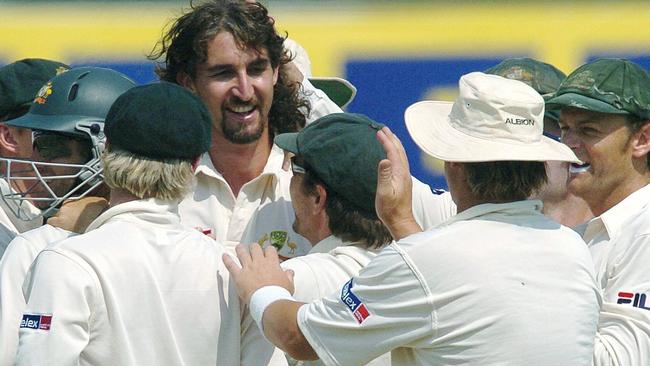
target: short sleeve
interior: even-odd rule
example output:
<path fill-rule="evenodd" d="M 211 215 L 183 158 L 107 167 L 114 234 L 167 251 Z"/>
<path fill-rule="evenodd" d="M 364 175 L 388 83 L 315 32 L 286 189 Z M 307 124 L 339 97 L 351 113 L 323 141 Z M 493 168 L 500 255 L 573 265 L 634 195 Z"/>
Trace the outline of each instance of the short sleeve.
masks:
<path fill-rule="evenodd" d="M 313 303 L 304 305 L 299 309 L 298 320 L 301 331 L 325 364 L 340 365 L 363 364 L 397 347 L 404 346 L 428 336 L 433 332 L 433 311 L 432 298 L 426 286 L 398 248 L 393 244 L 384 250 L 353 278 L 344 285 L 339 292 Z"/>

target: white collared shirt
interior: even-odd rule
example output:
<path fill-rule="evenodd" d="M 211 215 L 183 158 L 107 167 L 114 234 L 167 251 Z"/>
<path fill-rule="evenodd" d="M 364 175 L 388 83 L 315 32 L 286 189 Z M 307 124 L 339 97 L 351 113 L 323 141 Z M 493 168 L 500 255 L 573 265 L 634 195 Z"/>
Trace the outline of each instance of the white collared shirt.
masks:
<path fill-rule="evenodd" d="M 594 356 L 595 366 L 614 365 L 637 366 L 650 364 L 650 272 L 649 268 L 650 262 L 650 184 L 633 193 L 598 217 L 577 228 L 583 235 L 594 261 L 598 283 L 602 292 L 603 300 Z"/>
<path fill-rule="evenodd" d="M 25 291 L 28 301 L 21 325 L 17 365 L 68 365 L 72 364 L 121 365 L 263 365 L 271 355 L 273 347 L 266 343 L 256 327 L 248 327 L 253 342 L 242 340 L 240 321 L 240 303 L 221 258 L 223 247 L 197 231 L 180 224 L 176 203 L 150 199 L 119 204 L 102 213 L 88 228 L 88 232 L 49 246 L 39 254 L 25 283 Z"/>
<path fill-rule="evenodd" d="M 297 301 L 309 303 L 331 295 L 336 292 L 352 277 L 358 275 L 359 271 L 364 267 L 378 254 L 381 249 L 367 249 L 364 243 L 358 242 L 344 242 L 332 235 L 318 242 L 308 254 L 304 256 L 290 259 L 282 263 L 283 269 L 292 269 L 294 273 L 294 286 L 295 290 L 293 296 Z M 391 365 L 389 352 L 371 361 L 366 365 L 378 366 Z M 305 361 L 295 363 L 299 365 L 324 365 L 323 361 Z"/>
<path fill-rule="evenodd" d="M 294 214 L 289 189 L 292 173 L 282 169 L 284 154 L 282 150 L 274 144 L 270 155 L 261 175 L 246 183 L 235 197 L 225 179 L 214 167 L 208 154 L 203 155 L 196 171 L 196 185 L 191 194 L 180 203 L 179 210 L 183 224 L 209 231 L 231 251 L 241 242 L 248 243 L 256 242 L 263 246 L 272 245 L 279 249 L 279 254 L 287 258 L 307 254 L 311 248 L 309 242 L 293 230 Z"/>
<path fill-rule="evenodd" d="M 298 320 L 301 331 L 324 362 L 333 365 L 352 365 L 361 364 L 391 350 L 393 363 L 399 365 L 497 364 L 510 365 L 590 365 L 598 317 L 599 297 L 589 253 L 580 237 L 541 214 L 539 201 L 521 201 L 505 204 L 484 204 L 473 207 L 457 215 L 436 229 L 410 236 L 390 245 L 379 254 L 335 295 L 303 306 L 299 309 Z"/>
<path fill-rule="evenodd" d="M 33 262 L 37 256 L 47 245 L 70 237 L 77 234 L 48 225 L 44 225 L 17 235 L 9 244 L 0 262 L 0 366 L 9 366 L 13 365 L 18 344 L 18 337 L 19 327 L 26 304 L 22 289 L 24 280 Z"/>

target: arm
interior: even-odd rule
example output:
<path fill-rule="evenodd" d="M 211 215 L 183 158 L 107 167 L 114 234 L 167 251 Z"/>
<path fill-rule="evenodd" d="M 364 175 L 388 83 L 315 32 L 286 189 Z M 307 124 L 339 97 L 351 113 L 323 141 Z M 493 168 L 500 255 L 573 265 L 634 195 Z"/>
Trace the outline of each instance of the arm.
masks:
<path fill-rule="evenodd" d="M 612 250 L 613 258 L 609 260 L 607 268 L 607 283 L 603 293 L 603 303 L 601 307 L 594 354 L 594 366 L 622 365 L 631 366 L 638 366 L 647 365 L 650 352 L 650 273 L 647 269 L 647 265 L 650 261 L 650 235 L 643 235 L 635 238 L 628 246 L 617 246 Z M 620 296 L 620 293 L 629 293 L 631 297 Z M 618 256 L 614 253 L 619 248 Z"/>
<path fill-rule="evenodd" d="M 300 331 L 297 322 L 297 313 L 302 303 L 294 301 L 289 295 L 274 297 L 276 293 L 268 286 L 275 286 L 284 289 L 288 292 L 293 291 L 293 286 L 290 279 L 281 267 L 275 248 L 270 246 L 262 250 L 258 244 L 252 244 L 248 246 L 239 244 L 236 249 L 237 255 L 241 264 L 241 269 L 229 255 L 223 255 L 224 262 L 236 284 L 238 293 L 243 302 L 250 305 L 253 319 L 260 325 L 266 338 L 291 356 L 298 359 L 317 359 L 315 353 Z M 257 291 L 263 288 L 268 290 L 265 295 Z"/>
<path fill-rule="evenodd" d="M 396 241 L 423 230 L 414 219 L 412 208 L 412 182 L 406 153 L 399 139 L 392 133 L 388 127 L 385 127 L 376 134 L 378 139 L 387 154 L 387 158 L 381 161 L 378 168 L 378 178 L 376 198 L 376 208 L 378 216 L 386 226 Z"/>
<path fill-rule="evenodd" d="M 25 283 L 25 293 L 27 302 L 20 328 L 20 337 L 16 361 L 16 365 L 72 365 L 77 364 L 81 353 L 90 340 L 90 320 L 94 312 L 92 304 L 94 304 L 95 284 L 87 272 L 69 258 L 51 250 L 46 250 L 40 253 Z"/>

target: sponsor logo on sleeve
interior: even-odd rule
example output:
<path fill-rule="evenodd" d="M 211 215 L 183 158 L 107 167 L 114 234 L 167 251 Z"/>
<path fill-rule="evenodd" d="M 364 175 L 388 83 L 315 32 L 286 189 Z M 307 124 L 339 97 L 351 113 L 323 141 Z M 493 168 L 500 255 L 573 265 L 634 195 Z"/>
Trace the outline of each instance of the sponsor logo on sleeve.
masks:
<path fill-rule="evenodd" d="M 20 328 L 24 328 L 38 330 L 42 330 L 49 331 L 50 329 L 52 319 L 52 315 L 28 314 L 23 314 L 23 316 L 20 324 Z"/>
<path fill-rule="evenodd" d="M 650 307 L 646 307 L 646 302 L 647 294 L 638 293 L 624 292 L 619 292 L 618 297 L 617 304 L 632 304 L 633 307 L 635 307 L 646 310 L 650 310 Z"/>
<path fill-rule="evenodd" d="M 353 281 L 351 278 L 343 287 L 341 293 L 341 300 L 346 307 L 350 310 L 358 323 L 359 325 L 367 318 L 371 315 L 368 310 L 365 304 L 352 292 Z"/>

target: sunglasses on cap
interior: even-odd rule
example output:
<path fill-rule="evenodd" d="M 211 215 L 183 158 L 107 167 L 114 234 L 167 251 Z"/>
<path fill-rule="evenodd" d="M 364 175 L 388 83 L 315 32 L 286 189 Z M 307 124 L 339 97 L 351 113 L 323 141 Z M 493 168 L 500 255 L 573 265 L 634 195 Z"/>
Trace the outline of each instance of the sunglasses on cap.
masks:
<path fill-rule="evenodd" d="M 292 158 L 291 156 L 291 168 L 293 173 L 296 174 L 306 174 L 307 172 L 305 168 L 303 167 L 306 165 L 303 159 L 297 156 L 293 156 Z"/>

